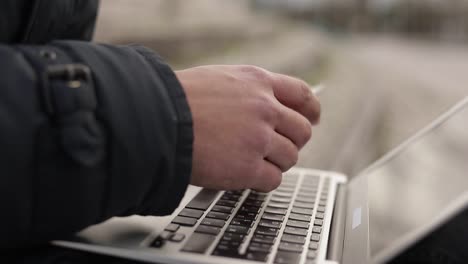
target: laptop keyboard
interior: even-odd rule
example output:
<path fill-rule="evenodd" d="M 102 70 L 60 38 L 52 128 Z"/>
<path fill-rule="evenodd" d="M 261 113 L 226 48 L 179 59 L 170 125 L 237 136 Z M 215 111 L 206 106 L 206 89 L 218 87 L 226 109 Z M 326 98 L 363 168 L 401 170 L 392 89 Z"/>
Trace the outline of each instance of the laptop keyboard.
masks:
<path fill-rule="evenodd" d="M 165 240 L 183 244 L 180 250 L 186 252 L 232 258 L 244 259 L 261 262 L 286 263 L 315 263 L 321 242 L 322 229 L 324 222 L 330 182 L 329 178 L 312 175 L 303 175 L 287 173 L 283 178 L 282 184 L 275 190 L 269 193 L 262 193 L 251 190 L 226 191 L 218 198 L 220 191 L 202 189 L 180 212 L 157 238 L 150 245 L 154 247 L 163 247 Z M 195 229 L 189 237 L 177 232 L 181 226 Z"/>

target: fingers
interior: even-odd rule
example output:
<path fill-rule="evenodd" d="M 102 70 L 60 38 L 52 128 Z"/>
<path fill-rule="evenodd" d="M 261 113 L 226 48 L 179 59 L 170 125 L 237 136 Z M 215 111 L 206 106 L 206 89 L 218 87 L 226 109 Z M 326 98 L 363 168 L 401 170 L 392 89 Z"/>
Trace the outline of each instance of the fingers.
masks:
<path fill-rule="evenodd" d="M 280 185 L 282 177 L 282 172 L 286 171 L 296 164 L 298 157 L 298 148 L 292 141 L 278 133 L 273 132 L 272 138 L 270 142 L 270 147 L 267 155 L 260 165 L 261 166 L 256 177 L 256 181 L 252 184 L 252 189 L 259 191 L 266 192 L 272 191 Z"/>
<path fill-rule="evenodd" d="M 258 174 L 255 181 L 252 186 L 252 189 L 262 192 L 269 192 L 275 189 L 280 185 L 282 178 L 282 173 L 280 169 L 269 161 L 263 160 L 258 171 Z"/>
<path fill-rule="evenodd" d="M 280 119 L 277 123 L 275 129 L 278 133 L 288 138 L 300 149 L 306 144 L 311 137 L 312 133 L 312 129 L 311 125 L 307 119 L 303 116 L 297 112 L 285 106 L 281 106 L 280 114 L 278 118 Z"/>
<path fill-rule="evenodd" d="M 286 106 L 298 112 L 308 119 L 311 124 L 315 124 L 319 122 L 320 116 L 320 104 L 318 100 L 315 95 L 311 91 L 309 86 L 303 81 L 286 75 L 278 74 L 273 74 L 273 81 L 272 83 L 274 94 L 278 101 L 279 101 Z"/>
<path fill-rule="evenodd" d="M 269 149 L 267 155 L 265 159 L 270 162 L 277 166 L 282 172 L 286 171 L 296 164 L 298 159 L 298 149 L 296 145 L 289 139 L 280 134 L 276 133 L 277 132 L 272 132 L 272 137 L 270 143 Z"/>

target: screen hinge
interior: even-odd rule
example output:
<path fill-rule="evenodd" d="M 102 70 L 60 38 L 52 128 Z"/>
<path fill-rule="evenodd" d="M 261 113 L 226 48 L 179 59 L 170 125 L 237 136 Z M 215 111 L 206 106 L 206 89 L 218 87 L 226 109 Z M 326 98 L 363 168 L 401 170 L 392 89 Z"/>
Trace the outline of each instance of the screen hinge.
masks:
<path fill-rule="evenodd" d="M 340 183 L 337 187 L 337 192 L 336 196 L 334 209 L 332 217 L 330 238 L 328 246 L 327 259 L 330 260 L 341 262 L 342 258 L 344 243 L 345 228 L 346 216 L 347 195 L 346 190 L 347 190 L 346 185 Z"/>

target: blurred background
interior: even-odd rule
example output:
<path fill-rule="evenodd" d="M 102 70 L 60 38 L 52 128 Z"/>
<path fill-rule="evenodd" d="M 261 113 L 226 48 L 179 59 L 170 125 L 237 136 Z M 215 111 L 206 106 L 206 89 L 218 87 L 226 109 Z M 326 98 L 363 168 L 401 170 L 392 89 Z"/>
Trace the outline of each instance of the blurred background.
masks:
<path fill-rule="evenodd" d="M 152 48 L 164 57 L 175 70 L 198 65 L 211 64 L 253 64 L 275 72 L 287 73 L 302 78 L 311 84 L 324 83 L 327 89 L 320 95 L 323 111 L 321 123 L 313 132 L 313 138 L 301 153 L 299 166 L 335 170 L 354 175 L 417 131 L 462 98 L 468 94 L 468 0 L 195 0 L 191 1 L 171 0 L 102 0 L 94 41 L 120 44 L 139 43 Z"/>

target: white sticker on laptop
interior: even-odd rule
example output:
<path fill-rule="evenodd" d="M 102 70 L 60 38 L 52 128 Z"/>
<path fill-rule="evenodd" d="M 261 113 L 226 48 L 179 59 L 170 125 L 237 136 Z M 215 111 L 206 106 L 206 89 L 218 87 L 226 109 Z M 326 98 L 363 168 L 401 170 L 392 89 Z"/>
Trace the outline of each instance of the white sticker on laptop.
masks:
<path fill-rule="evenodd" d="M 362 208 L 360 207 L 356 208 L 353 211 L 352 229 L 354 229 L 358 227 L 361 224 Z"/>

